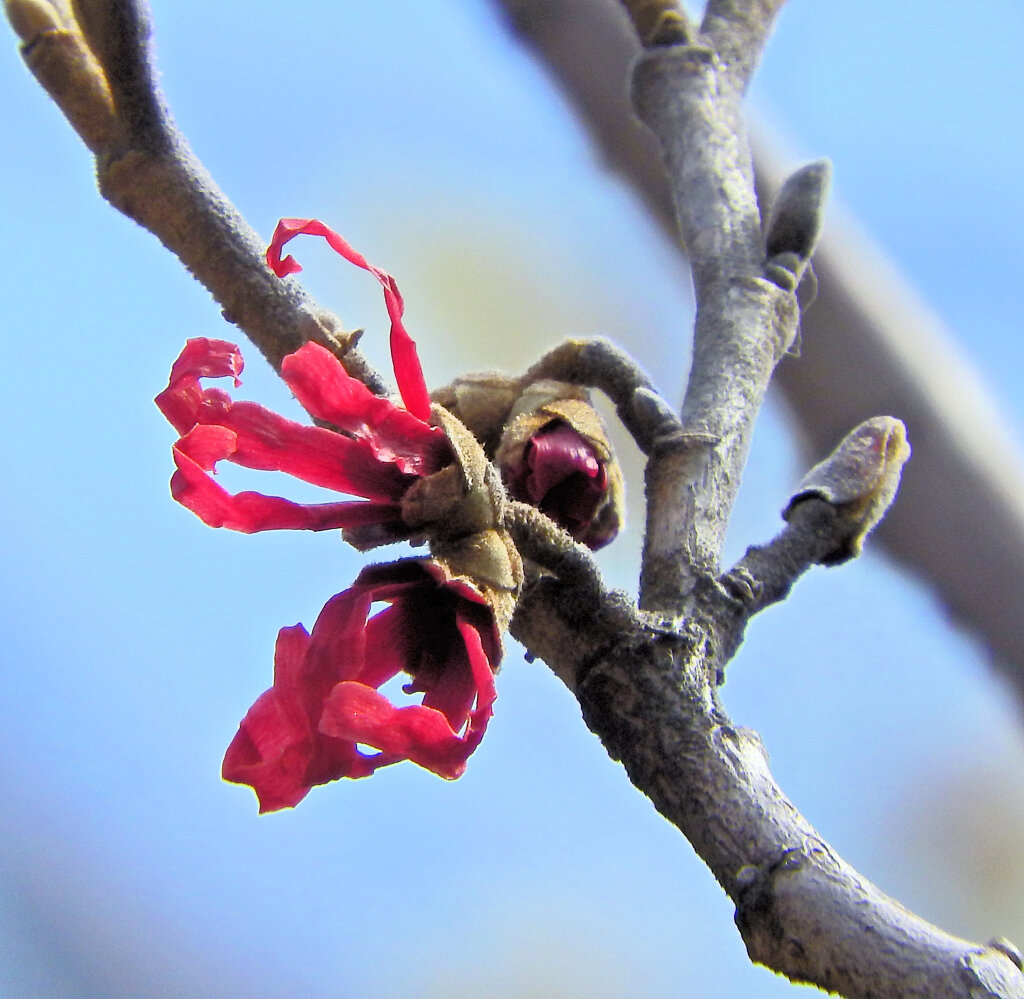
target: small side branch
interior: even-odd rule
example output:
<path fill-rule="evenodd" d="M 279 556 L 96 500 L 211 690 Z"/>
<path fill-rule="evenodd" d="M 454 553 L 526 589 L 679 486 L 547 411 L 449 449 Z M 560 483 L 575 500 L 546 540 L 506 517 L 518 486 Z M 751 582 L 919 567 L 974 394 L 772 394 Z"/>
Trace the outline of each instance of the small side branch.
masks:
<path fill-rule="evenodd" d="M 717 579 L 707 579 L 698 584 L 699 615 L 713 634 L 717 683 L 723 682 L 725 668 L 739 647 L 747 621 L 759 611 L 785 598 L 798 578 L 812 565 L 835 566 L 859 555 L 869 532 L 877 525 L 895 497 L 903 465 L 911 454 L 902 422 L 889 417 L 877 417 L 863 423 L 846 436 L 829 457 L 807 473 L 782 513 L 788 524 L 776 538 L 762 546 L 752 546 L 735 566 Z"/>
<path fill-rule="evenodd" d="M 549 517 L 530 504 L 512 501 L 507 506 L 501 524 L 509 533 L 522 556 L 566 583 L 582 589 L 590 599 L 600 599 L 607 593 L 598 567 L 588 548 L 578 543 Z"/>
<path fill-rule="evenodd" d="M 569 339 L 550 351 L 528 370 L 519 382 L 524 385 L 546 378 L 597 388 L 607 396 L 615 406 L 618 417 L 644 453 L 649 454 L 676 441 L 682 432 L 682 425 L 673 410 L 657 392 L 648 377 L 628 354 L 609 341 L 599 339 Z"/>

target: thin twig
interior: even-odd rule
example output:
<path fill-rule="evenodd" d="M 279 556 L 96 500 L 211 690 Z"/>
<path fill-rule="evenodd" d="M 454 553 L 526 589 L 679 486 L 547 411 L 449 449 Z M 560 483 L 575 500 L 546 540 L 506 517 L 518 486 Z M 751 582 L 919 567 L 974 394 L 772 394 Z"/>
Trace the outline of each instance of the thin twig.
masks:
<path fill-rule="evenodd" d="M 754 422 L 774 368 L 795 338 L 799 313 L 795 296 L 764 278 L 765 249 L 749 151 L 738 129 L 740 90 L 720 84 L 725 65 L 715 50 L 696 44 L 653 48 L 643 53 L 634 70 L 633 95 L 637 113 L 660 140 L 672 186 L 682 240 L 690 252 L 697 305 L 692 366 L 682 409 L 683 434 L 708 436 L 709 445 L 654 454 L 646 469 L 648 508 L 641 586 L 641 607 L 680 612 L 688 605 L 697 577 L 718 574 L 720 554 L 749 446 Z M 734 38 L 727 30 L 729 22 L 716 23 L 718 33 L 734 47 L 757 36 L 742 19 L 743 34 Z"/>
<path fill-rule="evenodd" d="M 644 453 L 648 454 L 679 437 L 683 428 L 674 411 L 657 392 L 648 377 L 628 354 L 609 341 L 601 339 L 572 339 L 564 342 L 546 354 L 528 370 L 521 380 L 524 385 L 542 379 L 549 378 L 600 389 L 613 403 L 619 418 Z"/>

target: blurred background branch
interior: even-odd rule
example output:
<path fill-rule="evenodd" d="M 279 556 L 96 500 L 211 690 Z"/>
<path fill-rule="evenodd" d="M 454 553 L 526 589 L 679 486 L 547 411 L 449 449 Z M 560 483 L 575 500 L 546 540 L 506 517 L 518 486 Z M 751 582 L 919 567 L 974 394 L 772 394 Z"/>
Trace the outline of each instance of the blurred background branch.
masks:
<path fill-rule="evenodd" d="M 1024 701 L 1024 478 L 1019 446 L 1007 432 L 972 365 L 960 355 L 940 321 L 870 241 L 829 209 L 825 232 L 814 258 L 819 295 L 802 320 L 801 355 L 782 361 L 772 382 L 783 394 L 808 458 L 829 452 L 850 427 L 880 413 L 896 414 L 907 424 L 915 455 L 905 470 L 899 500 L 877 531 L 877 540 L 939 595 L 953 617 L 984 640 L 997 667 Z M 633 117 L 624 83 L 640 47 L 618 0 L 491 0 L 514 35 L 536 56 L 568 101 L 608 167 L 621 175 L 682 254 L 660 153 L 650 133 Z M 769 199 L 784 177 L 784 154 L 756 127 L 753 133 L 755 164 L 763 197 Z"/>

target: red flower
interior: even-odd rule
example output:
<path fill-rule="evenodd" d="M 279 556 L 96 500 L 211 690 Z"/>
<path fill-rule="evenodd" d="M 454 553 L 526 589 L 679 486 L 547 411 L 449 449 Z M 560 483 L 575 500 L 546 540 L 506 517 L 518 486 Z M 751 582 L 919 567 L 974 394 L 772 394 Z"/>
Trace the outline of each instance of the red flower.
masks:
<path fill-rule="evenodd" d="M 181 435 L 173 450 L 177 470 L 171 480 L 172 496 L 209 525 L 250 533 L 262 530 L 347 528 L 357 547 L 396 540 L 411 534 L 401 521 L 400 500 L 412 483 L 449 465 L 454 458 L 446 434 L 372 392 L 345 372 L 339 361 L 324 348 L 310 342 L 283 360 L 281 376 L 310 414 L 339 428 L 343 433 L 299 424 L 252 402 L 234 402 L 225 390 L 201 387 L 201 377 L 233 376 L 236 386 L 244 363 L 236 346 L 220 340 L 190 339 L 172 369 L 169 384 L 155 402 Z M 307 482 L 368 500 L 301 505 L 280 497 L 246 491 L 232 496 L 208 475 L 222 459 L 254 469 L 284 471 Z"/>
<path fill-rule="evenodd" d="M 276 649 L 274 684 L 251 707 L 224 757 L 224 779 L 254 787 L 262 813 L 296 805 L 314 785 L 345 777 L 360 778 L 405 758 L 449 780 L 459 777 L 486 730 L 495 697 L 493 673 L 500 657 L 500 638 L 491 608 L 477 589 L 464 579 L 453 577 L 436 561 L 407 560 L 364 569 L 351 588 L 333 597 L 322 610 L 310 635 L 300 625 L 280 630 Z M 401 671 L 412 677 L 404 691 L 423 694 L 422 703 L 397 708 L 377 689 Z M 392 605 L 367 620 L 370 605 L 382 601 Z M 360 751 L 360 744 L 378 750 L 372 755 Z"/>
<path fill-rule="evenodd" d="M 556 419 L 545 424 L 530 437 L 523 450 L 518 464 L 504 467 L 507 489 L 514 498 L 534 505 L 572 535 L 574 539 L 595 549 L 610 542 L 618 531 L 618 518 L 609 526 L 597 516 L 607 502 L 609 482 L 606 464 L 599 459 L 593 446 L 564 420 Z"/>
<path fill-rule="evenodd" d="M 300 232 L 321 235 L 344 257 L 374 274 L 382 285 L 391 323 L 391 349 L 404 410 L 367 390 L 329 351 L 310 342 L 283 360 L 280 374 L 309 414 L 337 430 L 298 424 L 251 402 L 235 402 L 225 390 L 201 387 L 201 378 L 232 376 L 238 386 L 243 361 L 235 345 L 217 340 L 191 339 L 172 368 L 169 386 L 155 401 L 181 436 L 174 446 L 173 497 L 211 526 L 249 532 L 274 529 L 344 529 L 346 540 L 361 548 L 422 534 L 447 554 L 442 558 L 404 561 L 365 569 L 352 586 L 326 603 L 310 635 L 300 625 L 280 630 L 276 649 L 274 685 L 250 709 L 224 756 L 223 778 L 254 787 L 263 812 L 293 806 L 315 785 L 344 777 L 359 778 L 406 758 L 450 780 L 460 776 L 485 731 L 495 697 L 493 674 L 501 655 L 499 623 L 509 620 L 522 578 L 521 562 L 510 540 L 497 529 L 496 497 L 488 488 L 484 453 L 457 420 L 441 412 L 438 417 L 451 434 L 429 424 L 431 408 L 414 344 L 402 325 L 402 299 L 391 276 L 371 265 L 335 233 L 314 220 L 282 220 L 267 253 L 268 263 L 280 277 L 300 269 L 291 257 L 280 259 L 281 246 Z M 221 459 L 254 469 L 276 470 L 364 500 L 308 505 L 249 491 L 233 495 L 216 484 L 210 474 Z M 401 671 L 412 677 L 406 693 L 423 693 L 422 703 L 397 708 L 377 689 Z M 375 601 L 392 606 L 368 618 Z"/>

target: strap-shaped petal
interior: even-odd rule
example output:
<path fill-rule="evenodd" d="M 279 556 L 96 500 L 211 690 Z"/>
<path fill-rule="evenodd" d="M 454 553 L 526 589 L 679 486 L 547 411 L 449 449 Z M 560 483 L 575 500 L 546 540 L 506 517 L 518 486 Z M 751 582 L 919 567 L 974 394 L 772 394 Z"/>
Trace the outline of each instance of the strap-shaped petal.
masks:
<path fill-rule="evenodd" d="M 426 423 L 430 416 L 430 399 L 414 342 L 406 330 L 403 323 L 404 303 L 394 278 L 385 271 L 371 264 L 339 234 L 316 219 L 291 219 L 279 221 L 266 255 L 268 265 L 279 278 L 301 271 L 301 266 L 291 255 L 281 258 L 282 247 L 297 235 L 304 234 L 323 237 L 334 251 L 353 264 L 371 273 L 382 286 L 386 306 L 391 323 L 390 344 L 393 365 L 400 394 L 409 412 Z"/>
<path fill-rule="evenodd" d="M 223 527 L 244 533 L 254 533 L 262 531 L 295 529 L 319 531 L 385 522 L 401 523 L 397 508 L 393 504 L 355 501 L 318 504 L 301 504 L 279 497 L 248 491 L 232 494 L 213 481 L 207 471 L 182 448 L 176 446 L 173 453 L 177 470 L 171 478 L 171 491 L 173 498 L 195 514 L 210 527 Z M 225 432 L 223 428 L 197 427 L 185 440 L 213 431 L 219 435 Z M 209 448 L 204 447 L 199 449 L 209 455 Z"/>
<path fill-rule="evenodd" d="M 324 734 L 371 746 L 396 759 L 407 759 L 447 779 L 456 779 L 464 773 L 470 751 L 441 711 L 421 705 L 396 707 L 383 695 L 371 688 L 355 682 L 342 682 L 335 686 L 326 703 L 319 730 Z"/>
<path fill-rule="evenodd" d="M 159 408 L 183 436 L 177 445 L 209 471 L 217 460 L 225 460 L 254 469 L 283 471 L 312 484 L 372 500 L 397 502 L 410 483 L 411 465 L 433 461 L 430 452 L 405 461 L 406 469 L 399 466 L 392 453 L 367 439 L 355 439 L 321 428 L 302 425 L 253 402 L 234 402 L 227 393 L 217 388 L 201 388 L 200 377 L 231 375 L 240 370 L 241 359 L 234 346 L 223 341 L 199 339 L 189 341 L 172 370 L 169 386 L 155 399 Z M 189 440 L 200 426 L 219 426 L 235 435 L 198 434 L 198 440 Z M 403 413 L 422 435 L 424 425 Z M 445 440 L 432 439 L 435 450 L 446 447 Z M 220 454 L 211 449 L 214 441 L 220 442 Z M 341 366 L 323 350 L 338 371 Z M 205 450 L 199 452 L 200 440 Z"/>
<path fill-rule="evenodd" d="M 368 441 L 379 459 L 396 463 L 402 471 L 422 476 L 431 474 L 453 460 L 451 449 L 443 430 L 428 425 L 408 411 L 396 407 L 386 398 L 373 394 L 359 381 L 348 374 L 336 357 L 318 344 L 308 343 L 283 360 L 281 375 L 303 407 L 315 417 Z"/>

